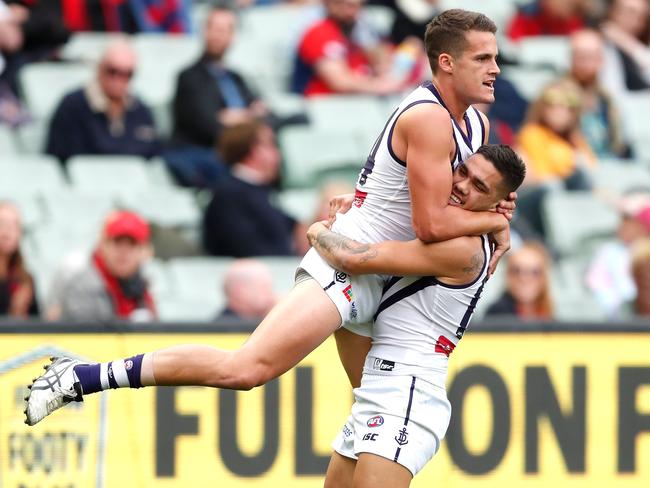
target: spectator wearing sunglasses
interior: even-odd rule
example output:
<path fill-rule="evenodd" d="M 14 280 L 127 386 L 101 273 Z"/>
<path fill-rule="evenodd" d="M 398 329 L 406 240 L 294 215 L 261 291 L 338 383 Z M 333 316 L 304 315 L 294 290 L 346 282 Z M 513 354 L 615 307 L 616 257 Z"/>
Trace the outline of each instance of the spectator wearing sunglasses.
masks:
<path fill-rule="evenodd" d="M 55 156 L 64 164 L 71 156 L 81 154 L 118 155 L 135 155 L 151 158 L 159 153 L 159 142 L 149 108 L 130 92 L 130 83 L 136 69 L 137 61 L 134 50 L 125 39 L 119 39 L 109 45 L 98 63 L 96 75 L 87 86 L 78 89 L 65 96 L 56 110 L 50 124 L 46 152 Z"/>
<path fill-rule="evenodd" d="M 520 319 L 548 320 L 553 318 L 553 306 L 551 296 L 549 280 L 550 257 L 543 244 L 533 241 L 526 241 L 520 248 L 511 252 L 508 260 L 506 272 L 506 288 L 503 294 L 487 311 L 486 316 L 498 316 L 507 315 L 514 316 Z"/>

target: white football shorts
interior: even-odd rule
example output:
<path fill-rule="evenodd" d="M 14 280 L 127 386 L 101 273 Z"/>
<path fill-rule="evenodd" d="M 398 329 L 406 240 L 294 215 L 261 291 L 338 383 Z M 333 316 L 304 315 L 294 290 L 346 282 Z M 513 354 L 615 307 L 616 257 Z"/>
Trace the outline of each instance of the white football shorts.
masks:
<path fill-rule="evenodd" d="M 354 389 L 355 402 L 352 407 L 352 413 L 332 444 L 333 449 L 343 456 L 357 460 L 360 453 L 371 453 L 394 461 L 405 467 L 415 476 L 437 452 L 448 428 L 451 412 L 451 406 L 447 398 L 444 382 L 445 374 L 441 374 L 441 381 L 431 382 L 416 376 L 393 374 L 373 374 L 368 372 L 369 361 L 375 364 L 376 369 L 384 371 L 388 368 L 399 371 L 399 366 L 390 361 L 368 357 L 360 388 Z M 432 379 L 431 375 L 427 375 L 428 380 Z"/>
<path fill-rule="evenodd" d="M 352 276 L 332 268 L 317 252 L 313 247 L 306 254 L 299 265 L 297 275 L 302 269 L 316 280 L 334 303 L 341 316 L 341 326 L 359 335 L 370 336 L 373 317 L 378 307 L 383 292 L 384 278 L 378 275 L 362 275 Z"/>

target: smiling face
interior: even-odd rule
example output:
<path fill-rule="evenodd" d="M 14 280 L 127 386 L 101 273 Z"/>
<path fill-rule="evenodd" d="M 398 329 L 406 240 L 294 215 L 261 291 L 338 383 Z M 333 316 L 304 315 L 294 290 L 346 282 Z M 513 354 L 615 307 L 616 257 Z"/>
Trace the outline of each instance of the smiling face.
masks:
<path fill-rule="evenodd" d="M 484 211 L 494 208 L 499 201 L 507 196 L 507 192 L 503 186 L 503 178 L 490 161 L 480 154 L 474 154 L 469 158 L 454 171 L 452 189 L 449 204 L 473 211 Z"/>
<path fill-rule="evenodd" d="M 442 63 L 449 62 L 453 70 L 454 86 L 459 98 L 469 105 L 477 103 L 493 103 L 495 99 L 494 92 L 494 82 L 500 71 L 496 60 L 498 53 L 496 38 L 492 32 L 470 31 L 466 35 L 466 46 L 462 53 L 455 57 L 447 54 L 442 54 L 441 58 L 448 55 L 449 61 L 441 59 Z"/>

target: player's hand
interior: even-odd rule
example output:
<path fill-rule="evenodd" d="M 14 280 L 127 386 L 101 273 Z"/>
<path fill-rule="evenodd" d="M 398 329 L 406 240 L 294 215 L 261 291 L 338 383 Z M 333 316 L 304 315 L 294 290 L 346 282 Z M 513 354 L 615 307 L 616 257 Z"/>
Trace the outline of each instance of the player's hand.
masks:
<path fill-rule="evenodd" d="M 329 213 L 328 217 L 329 227 L 335 221 L 337 213 L 346 213 L 351 207 L 353 203 L 354 199 L 354 193 L 350 193 L 348 194 L 338 195 L 334 197 L 330 200 L 329 207 Z"/>
<path fill-rule="evenodd" d="M 497 204 L 496 211 L 500 213 L 506 217 L 510 221 L 512 220 L 516 206 L 516 201 L 518 197 L 516 192 L 511 192 L 508 196 L 506 200 L 502 200 Z"/>
<path fill-rule="evenodd" d="M 494 250 L 489 265 L 489 276 L 493 274 L 500 259 L 510 248 L 510 227 L 508 223 L 501 231 L 496 232 L 489 234 L 490 241 L 494 244 Z"/>
<path fill-rule="evenodd" d="M 328 220 L 321 220 L 323 221 L 318 221 L 312 224 L 309 228 L 307 232 L 307 237 L 311 246 L 313 246 L 316 239 L 319 234 L 324 231 L 329 230 L 330 225 Z"/>

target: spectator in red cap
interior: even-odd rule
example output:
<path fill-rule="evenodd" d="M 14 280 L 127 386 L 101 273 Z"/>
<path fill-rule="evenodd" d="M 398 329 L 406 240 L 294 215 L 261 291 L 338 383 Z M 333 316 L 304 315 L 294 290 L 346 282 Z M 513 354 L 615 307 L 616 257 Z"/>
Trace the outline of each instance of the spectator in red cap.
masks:
<path fill-rule="evenodd" d="M 136 214 L 128 211 L 117 211 L 110 214 L 105 221 L 99 244 L 91 256 L 87 266 L 66 281 L 65 287 L 61 294 L 61 320 L 96 321 L 125 320 L 142 321 L 151 320 L 156 317 L 155 306 L 147 284 L 141 273 L 141 266 L 151 257 L 150 234 L 149 224 Z"/>

